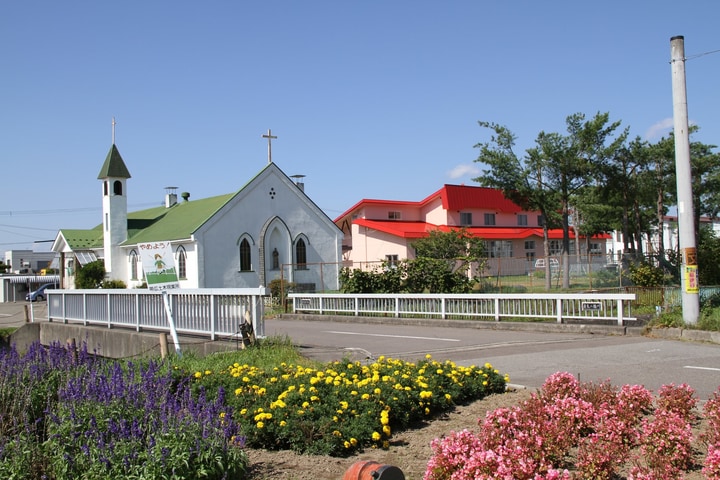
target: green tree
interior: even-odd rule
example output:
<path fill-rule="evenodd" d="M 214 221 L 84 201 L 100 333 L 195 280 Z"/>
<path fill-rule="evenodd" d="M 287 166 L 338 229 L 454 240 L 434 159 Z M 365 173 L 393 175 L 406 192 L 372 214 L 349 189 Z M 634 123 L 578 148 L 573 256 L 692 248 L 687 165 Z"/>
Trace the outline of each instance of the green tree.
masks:
<path fill-rule="evenodd" d="M 476 161 L 487 165 L 490 169 L 483 171 L 483 176 L 473 179 L 484 186 L 500 189 L 506 197 L 528 211 L 540 211 L 543 219 L 543 236 L 544 256 L 549 258 L 549 229 L 559 226 L 557 193 L 549 188 L 544 179 L 549 168 L 545 158 L 540 155 L 537 149 L 526 150 L 524 157 L 519 156 L 514 152 L 516 137 L 507 127 L 494 123 L 480 121 L 479 125 L 492 131 L 489 142 L 475 144 L 475 147 L 480 149 L 480 153 Z M 546 261 L 545 287 L 548 291 L 551 287 L 550 263 Z"/>
<path fill-rule="evenodd" d="M 450 272 L 456 272 L 467 273 L 473 263 L 477 264 L 480 271 L 484 268 L 487 257 L 483 240 L 471 234 L 464 228 L 446 231 L 431 230 L 428 236 L 417 240 L 411 244 L 417 258 L 429 258 L 441 260 L 447 263 Z"/>
<path fill-rule="evenodd" d="M 566 134 L 540 132 L 535 141 L 535 147 L 527 150 L 527 155 L 523 159 L 518 158 L 512 150 L 515 138 L 507 128 L 481 121 L 480 126 L 491 128 L 495 133 L 490 142 L 476 145 L 482 149 L 477 161 L 490 165 L 490 170 L 475 180 L 484 185 L 502 189 L 506 196 L 528 210 L 540 210 L 547 220 L 552 218 L 551 213 L 560 212 L 560 222 L 563 232 L 562 250 L 563 262 L 563 288 L 569 288 L 570 219 L 572 209 L 572 201 L 581 191 L 591 185 L 603 167 L 625 142 L 628 134 L 627 128 L 615 136 L 620 121 L 609 123 L 609 113 L 598 113 L 586 122 L 584 114 L 578 113 L 566 117 Z M 549 272 L 546 272 L 546 288 L 550 289 Z M 546 232 L 545 253 L 548 257 Z"/>
<path fill-rule="evenodd" d="M 104 279 L 106 274 L 103 260 L 96 260 L 83 266 L 76 271 L 75 282 L 76 289 L 95 289 L 100 287 Z"/>

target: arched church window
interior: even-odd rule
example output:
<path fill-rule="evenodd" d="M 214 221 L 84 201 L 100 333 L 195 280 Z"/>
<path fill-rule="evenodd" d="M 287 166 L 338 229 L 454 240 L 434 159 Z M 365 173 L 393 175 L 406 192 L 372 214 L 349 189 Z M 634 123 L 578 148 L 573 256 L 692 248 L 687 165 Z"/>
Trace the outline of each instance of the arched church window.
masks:
<path fill-rule="evenodd" d="M 303 270 L 307 268 L 306 264 L 307 262 L 307 250 L 305 241 L 301 238 L 297 240 L 295 248 L 296 252 L 296 269 Z"/>
<path fill-rule="evenodd" d="M 130 276 L 131 280 L 137 280 L 138 278 L 138 255 L 136 251 L 132 250 L 130 253 Z"/>
<path fill-rule="evenodd" d="M 123 194 L 122 189 L 122 183 L 120 180 L 116 180 L 113 184 L 113 194 L 116 195 L 121 195 Z"/>
<path fill-rule="evenodd" d="M 251 253 L 250 244 L 245 237 L 241 242 L 239 247 L 240 261 L 240 271 L 251 271 Z"/>
<path fill-rule="evenodd" d="M 186 265 L 187 257 L 186 251 L 183 246 L 179 246 L 176 251 L 177 255 L 178 277 L 180 279 L 187 279 Z"/>
<path fill-rule="evenodd" d="M 103 184 L 103 194 L 104 196 L 108 196 L 109 192 L 109 188 L 108 181 L 104 181 Z"/>

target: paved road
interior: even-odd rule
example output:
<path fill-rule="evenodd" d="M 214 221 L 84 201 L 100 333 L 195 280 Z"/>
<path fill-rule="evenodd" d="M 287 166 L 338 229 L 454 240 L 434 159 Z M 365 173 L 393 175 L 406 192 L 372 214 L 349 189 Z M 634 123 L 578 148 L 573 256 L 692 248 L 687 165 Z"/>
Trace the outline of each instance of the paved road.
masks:
<path fill-rule="evenodd" d="M 33 302 L 20 301 L 16 302 L 4 302 L 0 303 L 0 328 L 19 327 L 23 325 L 26 321 L 26 316 L 28 318 L 47 319 L 47 302 Z M 27 316 L 26 314 L 27 307 Z"/>
<path fill-rule="evenodd" d="M 323 360 L 341 359 L 345 356 L 352 359 L 375 358 L 381 355 L 412 361 L 422 358 L 429 352 L 438 361 L 452 360 L 460 365 L 478 365 L 489 362 L 502 373 L 509 374 L 511 383 L 532 388 L 538 388 L 550 374 L 560 371 L 567 371 L 584 381 L 602 382 L 608 380 L 614 385 L 639 384 L 655 391 L 664 384 L 677 384 L 686 383 L 695 389 L 700 399 L 707 400 L 720 386 L 720 345 L 658 339 L 637 336 L 610 336 L 569 333 L 543 333 L 524 331 L 507 331 L 446 327 L 379 325 L 279 319 L 268 319 L 265 324 L 266 335 L 286 335 L 314 357 Z"/>

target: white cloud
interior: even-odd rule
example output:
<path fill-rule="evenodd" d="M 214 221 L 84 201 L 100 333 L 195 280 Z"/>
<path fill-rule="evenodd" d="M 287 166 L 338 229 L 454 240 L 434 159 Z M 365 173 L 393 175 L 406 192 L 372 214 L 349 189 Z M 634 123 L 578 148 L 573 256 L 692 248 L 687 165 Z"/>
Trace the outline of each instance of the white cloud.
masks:
<path fill-rule="evenodd" d="M 672 130 L 674 123 L 673 118 L 666 118 L 658 122 L 657 122 L 648 129 L 645 134 L 645 139 L 650 141 L 659 139 L 663 136 L 667 134 Z"/>
<path fill-rule="evenodd" d="M 456 179 L 461 177 L 468 176 L 476 177 L 481 174 L 481 169 L 476 166 L 472 164 L 462 164 L 455 167 L 451 170 L 447 172 L 448 177 L 452 179 Z"/>

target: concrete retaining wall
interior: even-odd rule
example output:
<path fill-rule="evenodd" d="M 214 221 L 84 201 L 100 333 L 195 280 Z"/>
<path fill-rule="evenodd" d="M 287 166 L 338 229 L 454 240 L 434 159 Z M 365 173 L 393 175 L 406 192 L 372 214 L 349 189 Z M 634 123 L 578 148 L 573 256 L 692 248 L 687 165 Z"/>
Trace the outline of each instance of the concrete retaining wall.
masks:
<path fill-rule="evenodd" d="M 98 327 L 48 322 L 26 323 L 10 336 L 9 343 L 15 345 L 19 352 L 24 352 L 34 342 L 38 341 L 44 345 L 48 345 L 54 342 L 65 344 L 73 340 L 78 347 L 86 342 L 88 351 L 109 358 L 156 357 L 161 356 L 161 337 L 166 337 L 169 351 L 174 353 L 174 345 L 166 333 L 148 332 L 137 332 L 133 330 L 111 329 L 104 327 Z M 233 341 L 211 341 L 203 338 L 180 336 L 179 341 L 183 352 L 191 351 L 197 355 L 204 356 L 212 353 L 235 350 L 243 346 Z"/>

